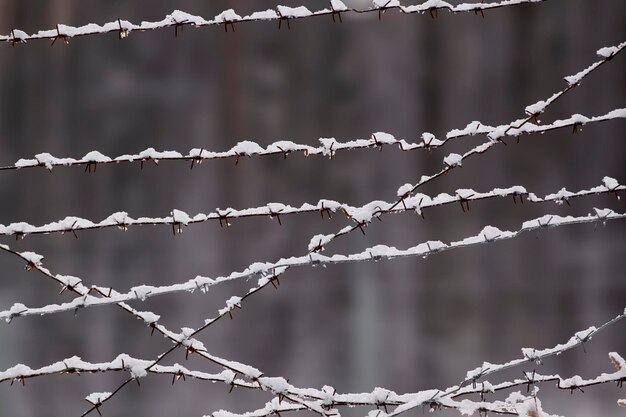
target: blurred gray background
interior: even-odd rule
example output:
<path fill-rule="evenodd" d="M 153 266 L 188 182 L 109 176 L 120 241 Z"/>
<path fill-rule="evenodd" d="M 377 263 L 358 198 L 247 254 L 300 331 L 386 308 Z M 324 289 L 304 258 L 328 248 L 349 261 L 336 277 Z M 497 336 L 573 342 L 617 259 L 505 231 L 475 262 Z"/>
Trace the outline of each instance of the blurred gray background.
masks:
<path fill-rule="evenodd" d="M 140 151 L 148 147 L 185 152 L 194 147 L 224 151 L 243 139 L 266 145 L 280 138 L 315 145 L 319 137 L 364 138 L 379 130 L 416 142 L 425 130 L 443 138 L 447 131 L 477 120 L 494 126 L 523 116 L 523 108 L 563 87 L 562 79 L 594 62 L 596 49 L 626 40 L 626 1 L 551 0 L 546 3 L 487 12 L 486 17 L 440 13 L 437 21 L 421 15 L 345 16 L 342 26 L 325 17 L 292 22 L 290 31 L 271 23 L 248 23 L 224 34 L 223 28 L 187 29 L 176 40 L 173 29 L 133 34 L 122 42 L 113 34 L 72 40 L 69 45 L 34 42 L 16 48 L 0 46 L 0 166 L 42 152 L 77 158 L 94 149 L 111 156 Z M 301 387 L 332 385 L 339 391 L 369 391 L 378 385 L 399 392 L 451 386 L 483 361 L 498 362 L 520 357 L 520 347 L 548 347 L 567 340 L 574 332 L 605 321 L 626 308 L 624 222 L 611 222 L 606 227 L 576 226 L 525 235 L 519 239 L 418 258 L 287 272 L 278 291 L 269 288 L 251 299 L 233 320 L 220 322 L 199 337 L 213 353 L 256 366 L 268 375 L 283 376 Z M 103 166 L 91 175 L 76 169 L 4 171 L 0 176 L 0 224 L 23 221 L 39 225 L 71 215 L 98 220 L 123 209 L 131 216 L 166 216 L 174 207 L 194 214 L 227 207 L 242 208 L 280 202 L 296 205 L 328 198 L 359 205 L 375 199 L 393 200 L 398 186 L 439 170 L 444 155 L 469 149 L 484 138 L 471 138 L 434 152 L 361 151 L 338 154 L 335 158 L 276 157 L 207 162 L 191 171 L 186 163 Z M 80 276 L 88 284 L 111 286 L 121 291 L 142 283 L 155 285 L 185 281 L 197 275 L 216 276 L 245 268 L 249 263 L 305 253 L 311 235 L 332 232 L 347 223 L 339 214 L 330 221 L 307 215 L 281 218 L 283 226 L 270 219 L 243 219 L 224 230 L 215 222 L 190 227 L 175 238 L 168 227 L 84 232 L 78 236 L 32 236 L 20 241 L 2 240 L 17 249 L 41 252 L 52 272 Z M 598 185 L 605 174 L 626 182 L 626 124 L 614 122 L 587 127 L 576 136 L 566 129 L 497 147 L 423 190 L 431 195 L 470 187 L 480 191 L 520 184 L 541 195 L 566 187 L 573 191 Z M 119 310 L 109 307 L 0 324 L 0 370 L 21 362 L 35 368 L 76 354 L 89 361 L 109 361 L 122 352 L 149 360 L 171 345 Z M 523 221 L 547 213 L 586 215 L 594 207 L 625 208 L 613 195 L 574 200 L 571 206 L 513 205 L 511 200 L 478 202 L 464 215 L 457 205 L 426 211 L 426 221 L 413 214 L 391 216 L 329 247 L 328 253 L 348 253 L 379 243 L 405 247 L 430 239 L 449 241 L 478 233 L 485 224 L 515 230 Z M 7 34 L 14 26 L 30 33 L 62 23 L 74 25 L 115 20 L 159 20 L 176 8 L 209 18 L 232 6 L 241 15 L 276 5 L 267 1 L 131 0 L 3 0 L 0 4 L 0 31 Z M 105 416 L 201 416 L 222 408 L 241 412 L 261 407 L 270 397 L 268 393 L 233 391 L 224 385 L 190 381 L 171 386 L 169 377 L 151 376 L 127 388 L 101 410 Z M 28 381 L 24 387 L 0 383 L 0 416 L 77 416 L 88 407 L 84 395 L 116 388 L 126 374 L 47 377 Z M 626 57 L 620 55 L 550 109 L 542 119 L 546 122 L 573 114 L 598 115 L 626 104 Z M 159 313 L 170 328 L 198 327 L 233 295 L 243 293 L 252 283 L 238 282 L 201 294 L 160 297 L 137 306 Z M 27 273 L 17 258 L 0 256 L 0 309 L 17 302 L 36 307 L 73 298 L 34 272 Z M 538 372 L 590 376 L 613 369 L 606 354 L 614 350 L 626 356 L 626 326 L 621 323 L 580 349 L 547 361 Z M 623 416 L 615 401 L 626 394 L 611 384 L 572 395 L 545 385 L 540 393 L 547 411 L 568 416 Z M 192 359 L 185 366 L 218 372 L 204 362 Z M 324 1 L 306 1 L 311 10 L 327 7 Z M 368 409 L 344 410 L 349 416 L 364 416 Z M 167 361 L 185 363 L 184 353 L 178 352 Z M 521 377 L 521 368 L 501 377 Z"/>

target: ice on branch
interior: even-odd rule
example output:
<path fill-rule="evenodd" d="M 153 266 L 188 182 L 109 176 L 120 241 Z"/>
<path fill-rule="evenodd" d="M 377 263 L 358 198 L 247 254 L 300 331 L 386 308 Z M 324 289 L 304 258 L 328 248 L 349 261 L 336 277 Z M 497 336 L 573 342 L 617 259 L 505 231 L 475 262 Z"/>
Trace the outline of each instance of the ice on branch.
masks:
<path fill-rule="evenodd" d="M 453 153 L 450 154 L 444 158 L 444 164 L 449 167 L 460 167 L 462 164 L 463 156 L 459 154 Z"/>

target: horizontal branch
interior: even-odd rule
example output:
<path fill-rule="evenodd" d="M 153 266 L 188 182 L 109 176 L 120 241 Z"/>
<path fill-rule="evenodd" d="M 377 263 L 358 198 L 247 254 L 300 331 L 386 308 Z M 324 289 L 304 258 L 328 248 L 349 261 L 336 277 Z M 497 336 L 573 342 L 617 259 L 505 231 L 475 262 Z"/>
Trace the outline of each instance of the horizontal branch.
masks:
<path fill-rule="evenodd" d="M 330 7 L 315 11 L 311 11 L 304 6 L 295 7 L 277 6 L 276 10 L 270 9 L 254 12 L 243 17 L 239 15 L 232 9 L 225 10 L 210 20 L 178 10 L 173 12 L 160 21 L 146 22 L 135 24 L 126 20 L 119 19 L 99 25 L 92 23 L 77 27 L 59 24 L 53 29 L 39 31 L 33 34 L 29 34 L 19 29 L 14 29 L 7 35 L 0 35 L 0 40 L 14 45 L 42 39 L 52 40 L 52 44 L 59 40 L 68 43 L 72 38 L 110 33 L 117 33 L 120 39 L 127 38 L 131 32 L 149 31 L 174 27 L 176 37 L 186 25 L 196 28 L 223 25 L 226 31 L 230 28 L 234 33 L 236 24 L 257 21 L 278 22 L 280 27 L 284 21 L 290 29 L 290 21 L 323 16 L 331 16 L 333 20 L 343 21 L 342 13 L 349 14 L 378 13 L 379 19 L 387 10 L 396 10 L 404 14 L 418 13 L 423 14 L 427 12 L 435 19 L 439 10 L 444 10 L 454 13 L 475 13 L 484 17 L 484 11 L 517 5 L 542 2 L 547 0 L 503 0 L 486 3 L 463 3 L 455 6 L 442 0 L 429 0 L 417 5 L 402 6 L 398 0 L 374 0 L 371 7 L 367 9 L 348 8 L 341 0 L 330 0 Z"/>
<path fill-rule="evenodd" d="M 178 364 L 170 366 L 156 365 L 146 371 L 148 367 L 153 361 L 137 359 L 125 354 L 120 354 L 111 362 L 93 363 L 87 362 L 76 356 L 36 369 L 32 369 L 26 365 L 18 364 L 0 373 L 0 382 L 10 381 L 12 383 L 23 383 L 28 379 L 45 376 L 68 374 L 103 373 L 108 372 L 129 372 L 131 377 L 136 379 L 143 378 L 147 373 L 173 375 L 172 383 L 178 379 L 190 378 L 213 382 L 221 382 L 231 386 L 243 388 L 258 388 L 258 385 L 241 379 L 236 378 L 236 374 L 228 369 L 216 374 L 190 370 Z"/>
<path fill-rule="evenodd" d="M 527 192 L 525 187 L 517 185 L 506 188 L 497 188 L 485 193 L 478 192 L 471 189 L 457 189 L 454 195 L 442 193 L 435 197 L 419 194 L 406 198 L 401 206 L 382 201 L 372 201 L 358 207 L 332 200 L 323 199 L 314 204 L 305 203 L 298 207 L 277 203 L 270 203 L 264 206 L 239 210 L 233 209 L 218 209 L 207 214 L 201 213 L 192 216 L 178 209 L 174 209 L 171 216 L 160 218 L 141 217 L 134 219 L 125 212 L 115 212 L 99 223 L 79 217 L 69 216 L 62 220 L 39 226 L 23 222 L 18 222 L 5 226 L 0 224 L 0 235 L 22 238 L 32 234 L 72 233 L 78 239 L 78 232 L 98 229 L 115 228 L 126 231 L 129 227 L 162 225 L 171 226 L 174 234 L 182 232 L 182 227 L 217 220 L 222 227 L 229 227 L 231 220 L 252 217 L 266 217 L 275 218 L 282 226 L 281 216 L 297 215 L 315 213 L 331 218 L 333 214 L 339 212 L 355 222 L 357 227 L 364 227 L 383 212 L 396 213 L 415 211 L 422 216 L 425 209 L 459 202 L 463 211 L 469 210 L 470 201 L 513 197 L 513 201 L 523 203 L 525 196 L 530 203 L 556 202 L 558 204 L 569 203 L 570 199 L 597 194 L 612 193 L 616 195 L 620 192 L 626 190 L 626 187 L 611 177 L 604 177 L 601 185 L 573 193 L 563 188 L 557 192 L 549 194 L 542 198 L 531 192 Z M 352 227 L 348 227 L 332 235 L 316 235 L 310 240 L 309 251 L 313 250 L 326 241 L 347 233 Z M 399 188 L 397 195 L 401 196 L 405 187 L 410 187 L 410 184 Z"/>
<path fill-rule="evenodd" d="M 464 129 L 454 129 L 448 132 L 443 140 L 437 139 L 433 134 L 426 132 L 421 135 L 422 141 L 414 144 L 403 139 L 396 139 L 393 135 L 383 132 L 375 132 L 370 139 L 362 139 L 340 142 L 333 138 L 320 138 L 318 147 L 286 141 L 277 141 L 264 148 L 256 142 L 250 141 L 240 142 L 228 151 L 216 152 L 196 148 L 192 149 L 185 155 L 177 151 L 157 151 L 152 147 L 135 154 L 110 157 L 96 151 L 91 151 L 81 158 L 56 157 L 48 153 L 41 153 L 30 159 L 20 159 L 15 164 L 0 167 L 0 171 L 15 170 L 29 168 L 44 168 L 50 171 L 56 167 L 84 166 L 86 172 L 95 172 L 98 165 L 129 163 L 139 163 L 142 169 L 144 163 L 152 161 L 157 165 L 162 161 L 184 161 L 191 162 L 191 169 L 195 165 L 207 160 L 235 159 L 237 165 L 240 158 L 281 155 L 285 158 L 292 153 L 301 153 L 306 156 L 322 155 L 331 158 L 338 152 L 366 149 L 381 149 L 386 146 L 397 146 L 400 150 L 405 152 L 423 149 L 430 151 L 442 147 L 449 141 L 484 134 L 490 134 L 501 138 L 502 136 L 519 137 L 524 135 L 539 134 L 554 130 L 570 128 L 576 133 L 584 126 L 591 123 L 599 123 L 626 117 L 626 108 L 612 110 L 604 115 L 589 117 L 578 114 L 546 125 L 533 124 L 529 122 L 517 129 L 508 129 L 510 124 L 494 127 L 485 125 L 478 121 L 471 122 Z M 522 122 L 518 120 L 513 123 Z"/>
<path fill-rule="evenodd" d="M 226 282 L 260 276 L 259 283 L 267 285 L 272 278 L 280 275 L 291 267 L 309 267 L 321 265 L 349 263 L 395 258 L 419 256 L 423 257 L 448 250 L 514 238 L 523 233 L 548 228 L 576 224 L 602 222 L 626 218 L 626 214 L 617 213 L 609 209 L 595 209 L 595 213 L 580 217 L 551 215 L 546 215 L 523 223 L 521 228 L 514 232 L 501 230 L 492 226 L 486 226 L 479 234 L 448 244 L 438 241 L 428 241 L 403 250 L 383 245 L 378 245 L 353 254 L 327 256 L 317 253 L 311 253 L 298 257 L 284 258 L 276 262 L 254 263 L 241 272 L 234 272 L 229 275 L 213 278 L 199 276 L 187 282 L 163 286 L 140 285 L 132 288 L 126 293 L 119 293 L 113 290 L 96 287 L 88 289 L 80 284 L 80 279 L 74 278 L 75 282 L 68 283 L 68 278 L 60 275 L 54 276 L 41 264 L 43 257 L 31 252 L 17 252 L 4 245 L 0 245 L 0 249 L 18 256 L 26 262 L 29 269 L 36 269 L 66 286 L 77 287 L 86 292 L 68 303 L 52 304 L 36 309 L 27 307 L 22 304 L 15 304 L 8 310 L 0 313 L 0 318 L 9 321 L 14 318 L 29 315 L 42 315 L 77 310 L 83 308 L 123 303 L 169 294 L 199 290 L 206 292 L 210 287 Z M 90 295 L 90 291 L 102 295 L 99 297 Z"/>

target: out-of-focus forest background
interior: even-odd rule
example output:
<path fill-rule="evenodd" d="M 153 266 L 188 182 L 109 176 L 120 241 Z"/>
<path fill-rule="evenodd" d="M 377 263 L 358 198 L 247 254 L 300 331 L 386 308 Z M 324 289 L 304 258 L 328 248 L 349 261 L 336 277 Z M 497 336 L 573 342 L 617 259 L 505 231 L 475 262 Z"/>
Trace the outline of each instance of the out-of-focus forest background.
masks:
<path fill-rule="evenodd" d="M 594 62 L 596 49 L 626 40 L 626 1 L 552 0 L 545 3 L 491 11 L 486 16 L 439 14 L 439 18 L 390 12 L 383 15 L 344 16 L 344 24 L 333 23 L 330 17 L 293 21 L 290 31 L 268 22 L 237 25 L 235 33 L 218 28 L 186 29 L 177 39 L 172 30 L 133 34 L 122 42 L 114 34 L 78 39 L 51 47 L 45 40 L 18 47 L 0 46 L 0 166 L 42 152 L 76 158 L 94 149 L 111 156 L 138 152 L 148 147 L 186 152 L 193 147 L 225 151 L 244 139 L 266 145 L 281 138 L 316 145 L 318 137 L 367 138 L 377 130 L 415 141 L 425 130 L 439 137 L 476 119 L 494 126 L 522 117 L 524 107 L 563 87 L 563 78 Z M 451 386 L 483 361 L 497 362 L 519 357 L 521 347 L 548 347 L 567 340 L 574 332 L 603 322 L 626 308 L 625 223 L 613 222 L 604 227 L 578 226 L 525 235 L 519 239 L 419 258 L 301 270 L 283 276 L 279 290 L 268 289 L 251 299 L 232 321 L 221 321 L 198 338 L 214 353 L 258 367 L 268 375 L 283 376 L 299 387 L 333 385 L 339 391 L 369 391 L 378 385 L 399 392 Z M 90 175 L 79 169 L 25 170 L 0 174 L 0 224 L 23 221 L 39 225 L 72 215 L 99 220 L 120 209 L 132 216 L 167 216 L 174 207 L 193 214 L 226 207 L 245 208 L 277 201 L 294 205 L 329 198 L 357 205 L 376 199 L 394 200 L 398 186 L 439 170 L 445 154 L 467 150 L 484 138 L 471 138 L 434 152 L 364 151 L 340 153 L 332 161 L 319 157 L 276 157 L 207 162 L 191 170 L 185 163 L 103 166 Z M 167 226 L 85 232 L 78 236 L 32 236 L 16 242 L 5 238 L 16 249 L 43 253 L 48 269 L 121 290 L 142 284 L 166 284 L 243 269 L 250 263 L 305 253 L 311 235 L 333 232 L 346 222 L 339 214 L 331 221 L 313 215 L 282 218 L 283 226 L 271 219 L 243 219 L 224 230 L 215 222 L 190 227 L 175 238 Z M 626 182 L 626 125 L 620 121 L 586 127 L 580 134 L 557 131 L 500 146 L 425 188 L 430 195 L 468 187 L 481 191 L 517 184 L 541 195 L 566 187 L 573 191 L 598 185 L 605 174 Z M 149 360 L 171 345 L 116 308 L 107 307 L 40 318 L 23 318 L 0 326 L 0 370 L 22 362 L 35 368 L 76 354 L 91 362 L 112 360 L 120 351 Z M 468 214 L 453 205 L 426 212 L 426 221 L 413 214 L 391 216 L 329 247 L 327 252 L 348 253 L 379 243 L 405 247 L 430 239 L 453 240 L 477 233 L 487 224 L 514 230 L 525 220 L 547 213 L 587 214 L 594 207 L 625 208 L 613 195 L 572 201 L 572 206 L 518 205 L 502 200 L 473 203 Z M 230 7 L 243 15 L 275 5 L 265 1 L 132 0 L 116 1 L 74 0 L 5 0 L 0 3 L 0 31 L 7 34 L 14 26 L 30 33 L 62 23 L 74 25 L 115 20 L 159 20 L 176 8 L 209 18 Z M 148 376 L 101 408 L 105 416 L 198 416 L 218 410 L 245 411 L 263 406 L 269 393 L 229 391 L 226 385 L 189 381 L 171 386 L 169 377 Z M 127 375 L 54 376 L 27 381 L 25 387 L 0 384 L 0 416 L 77 416 L 89 406 L 82 398 L 93 391 L 112 391 Z M 598 115 L 626 104 L 626 59 L 622 55 L 596 72 L 543 116 L 545 122 L 575 114 Z M 238 282 L 200 294 L 161 297 L 137 305 L 161 315 L 170 328 L 198 327 L 233 295 L 243 293 L 252 283 Z M 620 324 L 582 348 L 545 362 L 540 371 L 591 376 L 611 369 L 607 352 L 626 354 L 625 328 Z M 18 259 L 4 256 L 0 258 L 0 309 L 19 301 L 33 307 L 70 299 L 72 294 L 57 295 L 58 286 L 24 270 Z M 570 395 L 545 385 L 540 394 L 548 411 L 574 417 L 624 415 L 614 401 L 626 395 L 611 384 Z M 325 1 L 306 1 L 312 11 L 328 6 Z M 192 358 L 186 366 L 216 371 Z M 186 361 L 182 351 L 172 356 L 169 363 Z M 367 7 L 367 2 L 346 1 L 350 6 Z M 521 377 L 519 369 L 502 377 Z"/>

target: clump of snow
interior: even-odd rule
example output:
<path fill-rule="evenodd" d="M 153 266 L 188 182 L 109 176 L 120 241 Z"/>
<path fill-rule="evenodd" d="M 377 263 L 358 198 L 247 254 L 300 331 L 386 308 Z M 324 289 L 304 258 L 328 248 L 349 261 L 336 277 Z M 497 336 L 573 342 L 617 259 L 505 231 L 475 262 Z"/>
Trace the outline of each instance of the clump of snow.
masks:
<path fill-rule="evenodd" d="M 401 5 L 400 4 L 399 0 L 373 0 L 372 4 L 375 8 L 392 7 L 398 7 Z"/>
<path fill-rule="evenodd" d="M 557 192 L 558 193 L 548 194 L 545 198 L 545 200 L 554 200 L 557 204 L 561 205 L 565 202 L 567 202 L 569 198 L 575 195 L 574 193 L 570 192 L 564 188 Z"/>
<path fill-rule="evenodd" d="M 293 7 L 278 5 L 277 9 L 280 15 L 285 18 L 295 18 L 304 17 L 312 15 L 311 11 L 308 10 L 305 6 Z"/>
<path fill-rule="evenodd" d="M 160 318 L 160 316 L 151 312 L 147 311 L 138 311 L 134 313 L 136 314 L 135 315 L 141 318 L 146 324 L 150 325 L 156 323 Z"/>
<path fill-rule="evenodd" d="M 414 185 L 409 183 L 406 183 L 398 188 L 397 192 L 397 196 L 400 197 L 404 197 L 408 196 L 408 195 L 414 187 Z"/>
<path fill-rule="evenodd" d="M 619 182 L 615 179 L 611 177 L 605 176 L 602 181 L 605 186 L 610 190 L 613 190 L 619 187 Z"/>
<path fill-rule="evenodd" d="M 615 46 L 610 46 L 612 47 L 604 47 L 599 49 L 596 53 L 599 57 L 604 58 L 606 59 L 611 57 L 617 53 L 618 51 L 619 53 L 619 48 Z"/>
<path fill-rule="evenodd" d="M 335 11 L 339 12 L 348 10 L 348 8 L 342 1 L 338 0 L 331 0 L 331 6 L 333 11 Z"/>
<path fill-rule="evenodd" d="M 88 162 L 103 163 L 110 162 L 111 158 L 97 151 L 92 151 L 88 153 L 82 158 L 83 163 L 84 162 Z"/>
<path fill-rule="evenodd" d="M 321 248 L 322 248 L 334 238 L 334 234 L 326 234 L 328 235 L 321 234 L 317 234 L 312 237 L 308 245 L 308 248 L 309 252 L 315 251 L 320 249 Z"/>
<path fill-rule="evenodd" d="M 231 22 L 233 22 L 238 21 L 242 19 L 233 9 L 228 9 L 215 16 L 214 21 L 218 23 Z"/>
<path fill-rule="evenodd" d="M 443 145 L 444 142 L 440 140 L 436 139 L 436 138 L 432 133 L 426 132 L 421 135 L 421 138 L 425 146 L 430 147 L 437 147 Z"/>
<path fill-rule="evenodd" d="M 191 218 L 186 212 L 176 209 L 175 208 L 172 212 L 172 218 L 174 223 L 179 223 L 184 225 L 187 226 L 192 219 Z"/>
<path fill-rule="evenodd" d="M 85 400 L 94 405 L 100 405 L 109 398 L 112 394 L 111 392 L 94 392 L 85 397 Z"/>
<path fill-rule="evenodd" d="M 261 153 L 265 150 L 256 143 L 251 141 L 243 141 L 238 143 L 231 150 L 231 152 L 236 155 L 252 155 Z"/>
<path fill-rule="evenodd" d="M 226 302 L 226 307 L 218 310 L 218 313 L 221 315 L 227 314 L 235 308 L 241 308 L 241 301 L 242 301 L 241 297 L 235 296 L 231 296 Z"/>
<path fill-rule="evenodd" d="M 444 158 L 444 164 L 450 167 L 462 166 L 462 162 L 463 158 L 462 155 L 456 153 L 452 153 L 450 154 Z"/>
<path fill-rule="evenodd" d="M 384 132 L 377 132 L 372 134 L 372 139 L 379 143 L 386 144 L 393 144 L 399 141 L 392 135 L 388 133 Z"/>
<path fill-rule="evenodd" d="M 44 256 L 41 255 L 33 252 L 25 251 L 27 252 L 22 252 L 21 251 L 20 256 L 28 262 L 28 269 L 36 268 L 40 268 L 42 267 L 42 263 L 41 261 L 43 260 Z"/>
<path fill-rule="evenodd" d="M 526 114 L 530 116 L 534 116 L 543 113 L 547 104 L 546 101 L 541 100 L 533 104 L 526 107 L 525 110 Z"/>
<path fill-rule="evenodd" d="M 131 291 L 135 296 L 138 300 L 145 301 L 146 299 L 155 289 L 156 288 L 152 286 L 142 285 L 140 286 L 133 287 L 132 286 Z"/>
<path fill-rule="evenodd" d="M 8 315 L 5 317 L 5 321 L 8 323 L 16 316 L 28 310 L 28 308 L 23 304 L 19 303 L 15 303 L 8 311 Z"/>

